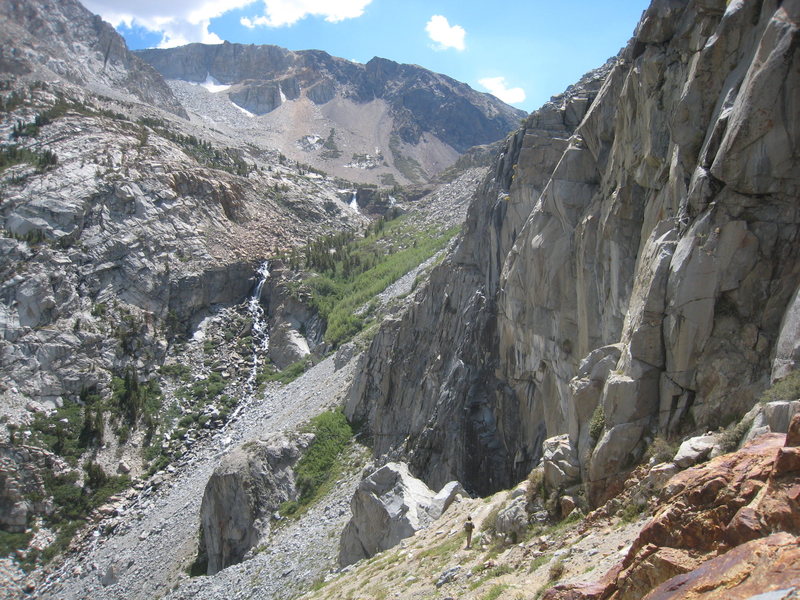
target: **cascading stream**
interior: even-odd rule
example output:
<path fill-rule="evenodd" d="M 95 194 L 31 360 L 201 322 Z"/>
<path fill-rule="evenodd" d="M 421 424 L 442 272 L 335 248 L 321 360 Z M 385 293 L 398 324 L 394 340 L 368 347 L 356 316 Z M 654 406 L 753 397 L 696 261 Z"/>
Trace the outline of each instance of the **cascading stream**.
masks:
<path fill-rule="evenodd" d="M 350 208 L 354 210 L 355 212 L 360 214 L 360 209 L 357 200 L 357 192 L 355 191 L 353 192 L 352 193 L 351 201 L 349 204 Z"/>
<path fill-rule="evenodd" d="M 263 288 L 270 275 L 269 262 L 265 261 L 257 271 L 258 281 L 248 303 L 248 311 L 252 319 L 252 335 L 254 342 L 252 368 L 246 383 L 248 396 L 252 398 L 255 392 L 255 383 L 262 356 L 266 356 L 270 344 L 269 332 L 265 314 L 260 301 Z"/>

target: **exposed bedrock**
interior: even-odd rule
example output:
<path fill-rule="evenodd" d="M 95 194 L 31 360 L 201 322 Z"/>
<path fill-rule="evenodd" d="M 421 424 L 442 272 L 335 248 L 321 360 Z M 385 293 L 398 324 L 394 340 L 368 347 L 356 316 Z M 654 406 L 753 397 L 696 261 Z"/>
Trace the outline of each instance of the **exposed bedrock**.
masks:
<path fill-rule="evenodd" d="M 460 243 L 402 319 L 384 325 L 364 358 L 362 374 L 351 390 L 347 414 L 366 419 L 375 434 L 377 455 L 395 451 L 408 457 L 413 470 L 433 486 L 456 478 L 477 493 L 492 492 L 522 478 L 541 456 L 543 439 L 566 433 L 580 464 L 581 477 L 594 504 L 612 493 L 655 435 L 710 429 L 746 413 L 769 381 L 796 368 L 797 294 L 800 272 L 797 201 L 800 112 L 799 1 L 731 2 L 704 0 L 690 3 L 654 2 L 644 15 L 635 36 L 619 56 L 531 115 L 523 128 L 509 137 L 492 173 L 476 195 Z"/>

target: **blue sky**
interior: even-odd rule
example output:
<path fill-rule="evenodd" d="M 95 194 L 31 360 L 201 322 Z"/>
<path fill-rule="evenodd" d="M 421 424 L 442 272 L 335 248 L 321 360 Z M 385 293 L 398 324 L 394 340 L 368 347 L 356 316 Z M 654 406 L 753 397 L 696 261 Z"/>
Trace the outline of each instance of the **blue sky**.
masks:
<path fill-rule="evenodd" d="M 292 50 L 321 49 L 333 55 L 364 63 L 376 55 L 403 63 L 413 63 L 462 81 L 480 91 L 490 91 L 520 109 L 532 111 L 576 81 L 583 73 L 602 64 L 626 44 L 649 0 L 548 0 L 506 0 L 501 3 L 469 0 L 141 0 L 82 0 L 87 7 L 115 25 L 132 49 L 226 40 L 231 42 L 278 45 Z"/>

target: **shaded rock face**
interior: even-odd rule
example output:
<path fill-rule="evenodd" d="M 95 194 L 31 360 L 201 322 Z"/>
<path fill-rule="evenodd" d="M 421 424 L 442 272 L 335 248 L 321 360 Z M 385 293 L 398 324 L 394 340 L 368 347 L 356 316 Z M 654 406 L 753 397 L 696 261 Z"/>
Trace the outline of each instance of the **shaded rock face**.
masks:
<path fill-rule="evenodd" d="M 476 92 L 467 85 L 413 65 L 406 65 L 375 57 L 364 65 L 337 58 L 317 50 L 293 52 L 276 46 L 262 45 L 257 46 L 225 43 L 220 45 L 191 44 L 180 48 L 139 50 L 137 55 L 155 67 L 165 78 L 204 83 L 209 75 L 221 82 L 233 86 L 228 93 L 230 99 L 242 108 L 259 115 L 270 112 L 285 102 L 304 96 L 316 104 L 325 104 L 338 96 L 362 104 L 379 98 L 389 103 L 394 121 L 393 132 L 403 142 L 414 145 L 419 143 L 423 134 L 432 134 L 461 154 L 472 146 L 497 141 L 517 125 L 524 112 L 510 107 L 488 94 Z"/>
<path fill-rule="evenodd" d="M 404 463 L 389 463 L 362 480 L 351 501 L 353 516 L 341 535 L 339 562 L 342 567 L 369 557 L 394 546 L 403 539 L 411 536 L 417 531 L 428 526 L 442 514 L 453 501 L 456 495 L 465 493 L 458 482 L 450 482 L 437 494 L 421 481 L 413 477 Z"/>
<path fill-rule="evenodd" d="M 794 365 L 795 297 L 800 275 L 796 198 L 798 162 L 794 141 L 800 134 L 797 106 L 800 87 L 796 2 L 727 2 L 712 0 L 696 3 L 654 2 L 620 57 L 535 114 L 507 142 L 493 173 L 475 197 L 459 248 L 433 276 L 408 316 L 383 327 L 364 360 L 364 373 L 351 390 L 348 413 L 367 417 L 381 440 L 379 454 L 393 446 L 410 455 L 412 467 L 431 484 L 456 477 L 477 491 L 490 492 L 519 480 L 540 456 L 542 439 L 566 433 L 577 457 L 590 501 L 596 505 L 615 493 L 654 435 L 710 429 L 748 411 L 771 377 Z M 591 416 L 600 405 L 605 424 L 598 436 L 589 435 Z"/>
<path fill-rule="evenodd" d="M 186 113 L 167 85 L 155 70 L 128 50 L 125 42 L 113 27 L 88 11 L 76 0 L 7 0 L 0 5 L 0 18 L 3 22 L 0 28 L 0 71 L 20 75 L 35 75 L 50 81 L 54 76 L 79 85 L 102 86 L 102 91 L 116 95 L 123 91 L 143 102 L 156 105 L 177 115 L 186 117 Z M 42 70 L 48 71 L 51 77 L 42 77 Z"/>
<path fill-rule="evenodd" d="M 795 560 L 800 529 L 800 489 L 797 484 L 800 473 L 800 450 L 792 434 L 767 434 L 746 445 L 737 452 L 720 456 L 704 464 L 678 473 L 663 487 L 661 508 L 641 531 L 623 561 L 611 570 L 598 582 L 590 584 L 564 584 L 549 590 L 545 597 L 551 600 L 668 598 L 721 597 L 748 598 L 754 593 L 800 585 L 797 567 L 784 568 Z M 800 431 L 800 415 L 790 425 L 790 431 Z M 708 596 L 698 594 L 702 591 L 718 590 Z M 746 583 L 731 585 L 737 581 Z"/>
<path fill-rule="evenodd" d="M 530 213 L 536 191 L 543 189 L 547 175 L 555 166 L 574 129 L 600 87 L 610 65 L 585 77 L 579 84 L 532 115 L 528 127 L 508 138 L 490 177 L 480 187 L 470 207 L 459 246 L 445 264 L 432 272 L 429 285 L 418 293 L 411 311 L 400 319 L 386 321 L 374 339 L 348 397 L 346 415 L 366 422 L 374 434 L 376 457 L 398 447 L 408 452 L 410 468 L 432 486 L 439 486 L 452 479 L 462 481 L 467 489 L 482 494 L 511 486 L 525 476 L 541 454 L 541 443 L 547 435 L 540 406 L 526 405 L 531 414 L 520 420 L 514 390 L 496 374 L 499 365 L 496 299 L 503 262 Z M 520 168 L 530 175 L 525 186 L 512 186 L 521 176 Z"/>
<path fill-rule="evenodd" d="M 203 547 L 208 559 L 208 574 L 212 575 L 228 566 L 242 561 L 245 555 L 269 530 L 269 525 L 272 514 L 282 503 L 296 497 L 294 474 L 292 468 L 301 455 L 301 447 L 306 447 L 310 440 L 304 439 L 295 444 L 282 436 L 263 442 L 254 442 L 238 448 L 225 456 L 210 478 L 205 489 L 200 511 Z"/>

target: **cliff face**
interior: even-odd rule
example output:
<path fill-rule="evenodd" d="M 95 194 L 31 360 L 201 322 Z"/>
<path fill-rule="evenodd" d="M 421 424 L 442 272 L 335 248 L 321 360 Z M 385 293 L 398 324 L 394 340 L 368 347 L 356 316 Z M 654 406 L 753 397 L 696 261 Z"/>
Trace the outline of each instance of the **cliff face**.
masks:
<path fill-rule="evenodd" d="M 540 458 L 542 439 L 568 433 L 569 451 L 593 502 L 612 492 L 619 475 L 640 457 L 653 437 L 716 427 L 745 412 L 769 380 L 793 369 L 796 356 L 796 292 L 800 276 L 797 205 L 800 80 L 797 45 L 800 2 L 655 1 L 647 11 L 633 39 L 610 68 L 589 76 L 529 118 L 524 128 L 510 137 L 494 171 L 475 198 L 460 246 L 418 295 L 414 309 L 401 320 L 385 325 L 365 357 L 363 374 L 351 390 L 347 413 L 368 420 L 376 439 L 376 454 L 399 449 L 431 485 L 458 478 L 479 492 L 493 491 L 518 479 Z M 589 425 L 594 413 L 602 431 L 594 440 Z"/>

